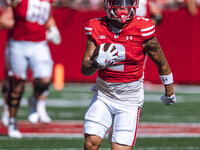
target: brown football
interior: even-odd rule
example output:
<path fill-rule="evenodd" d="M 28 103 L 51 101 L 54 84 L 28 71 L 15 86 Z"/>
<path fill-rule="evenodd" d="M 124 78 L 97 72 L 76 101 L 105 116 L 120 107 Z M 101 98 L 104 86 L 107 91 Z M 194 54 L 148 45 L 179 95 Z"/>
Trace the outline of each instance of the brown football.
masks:
<path fill-rule="evenodd" d="M 100 47 L 100 46 L 101 45 L 97 46 L 93 52 L 93 54 L 91 58 L 92 61 L 97 55 L 98 55 Z M 103 50 L 106 52 L 110 46 L 112 44 L 110 43 L 106 43 L 104 46 Z M 115 50 L 116 48 L 114 45 L 111 51 L 111 52 Z"/>

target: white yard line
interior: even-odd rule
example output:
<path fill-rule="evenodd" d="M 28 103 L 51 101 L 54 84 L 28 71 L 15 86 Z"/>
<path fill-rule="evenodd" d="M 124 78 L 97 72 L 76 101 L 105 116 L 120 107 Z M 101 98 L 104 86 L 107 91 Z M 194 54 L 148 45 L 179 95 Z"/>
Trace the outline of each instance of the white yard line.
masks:
<path fill-rule="evenodd" d="M 84 98 L 76 99 L 68 99 L 70 98 L 63 99 L 65 98 L 51 99 L 49 98 L 47 101 L 47 106 L 54 107 L 87 107 L 90 103 L 91 99 L 90 96 L 84 96 Z M 145 91 L 148 92 L 161 92 L 160 94 L 158 93 L 157 94 L 153 93 L 145 93 L 145 98 L 144 96 L 145 102 L 160 102 L 160 97 L 164 91 L 164 89 L 163 85 L 159 84 L 151 84 L 145 83 L 144 86 Z M 192 85 L 175 85 L 175 90 L 178 94 L 179 93 L 190 95 L 196 94 L 200 96 L 200 86 Z M 76 91 L 78 87 L 79 92 L 80 91 L 89 91 L 93 84 L 75 83 L 69 83 L 71 84 L 66 84 L 66 88 L 62 91 L 61 92 L 67 91 L 68 90 L 72 90 Z M 188 102 L 188 97 L 183 95 L 184 96 L 177 95 L 177 103 L 182 102 Z M 27 106 L 27 104 L 28 100 L 25 98 L 23 98 L 21 102 L 21 106 Z M 200 100 L 197 98 L 194 98 L 190 99 L 190 102 L 200 102 Z M 2 97 L 0 100 L 0 105 L 4 104 L 3 103 Z"/>
<path fill-rule="evenodd" d="M 160 149 L 165 150 L 174 150 L 175 147 L 142 147 L 136 148 L 135 146 L 134 150 L 162 150 Z M 43 148 L 29 148 L 29 150 L 83 150 L 83 148 L 52 148 L 52 147 L 47 149 Z M 176 150 L 199 150 L 200 148 L 197 146 L 186 146 L 182 147 L 178 146 L 180 147 L 176 147 Z M 99 148 L 99 150 L 110 150 L 110 148 Z M 20 150 L 28 150 L 26 149 L 20 148 Z M 9 150 L 7 149 L 0 149 L 3 150 Z M 13 149 L 8 149 L 11 150 Z"/>
<path fill-rule="evenodd" d="M 52 107 L 85 107 L 89 106 L 91 99 L 87 98 L 89 99 L 72 99 L 74 100 L 68 99 L 48 99 L 47 102 L 47 106 Z M 146 96 L 144 98 L 146 103 L 147 102 L 160 102 L 160 100 L 161 94 L 148 94 L 150 93 L 144 95 Z M 177 103 L 182 102 L 188 102 L 188 98 L 184 96 L 177 96 Z M 20 105 L 23 106 L 28 106 L 28 100 L 25 98 L 23 98 Z M 194 99 L 190 99 L 190 102 L 200 102 L 200 100 L 196 98 Z M 3 99 L 0 99 L 0 105 L 4 104 L 3 103 Z"/>

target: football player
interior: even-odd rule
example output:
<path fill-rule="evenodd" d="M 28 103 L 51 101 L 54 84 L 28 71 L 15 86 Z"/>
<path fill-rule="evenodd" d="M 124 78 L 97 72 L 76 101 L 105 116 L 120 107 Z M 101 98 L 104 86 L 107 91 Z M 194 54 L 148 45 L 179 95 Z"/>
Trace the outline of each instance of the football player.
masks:
<path fill-rule="evenodd" d="M 8 126 L 8 136 L 15 138 L 19 138 L 23 137 L 17 127 L 17 112 L 24 89 L 25 83 L 27 76 L 27 69 L 30 68 L 33 74 L 33 92 L 29 99 L 29 113 L 28 120 L 32 123 L 36 123 L 39 121 L 43 123 L 50 123 L 51 119 L 48 115 L 46 111 L 46 98 L 48 94 L 48 89 L 51 83 L 51 79 L 53 66 L 53 62 L 47 42 L 48 41 L 52 42 L 55 44 L 60 44 L 61 40 L 60 34 L 52 14 L 52 4 L 53 0 L 11 0 L 9 5 L 2 14 L 0 18 L 0 27 L 10 29 L 9 34 L 9 39 L 6 46 L 5 56 L 6 72 L 6 77 L 4 83 L 3 94 L 6 102 L 3 107 L 2 118 L 3 123 Z M 9 113 L 5 112 L 9 109 Z M 9 120 L 5 119 L 9 116 Z M 9 108 L 7 108 L 7 103 Z"/>
<path fill-rule="evenodd" d="M 175 93 L 173 87 L 173 76 L 171 70 L 164 54 L 156 37 L 155 30 L 155 26 L 151 20 L 143 17 L 135 17 L 138 4 L 138 0 L 105 0 L 104 3 L 105 9 L 107 16 L 89 21 L 85 28 L 87 37 L 87 47 L 83 59 L 81 71 L 83 75 L 89 76 L 98 71 L 96 82 L 92 89 L 94 95 L 92 100 L 85 115 L 84 130 L 84 135 L 85 139 L 84 146 L 84 150 L 97 150 L 100 146 L 103 138 L 111 126 L 113 126 L 113 133 L 111 141 L 111 149 L 114 150 L 118 149 L 131 150 L 135 144 L 138 124 L 140 113 L 144 100 L 144 91 L 143 87 L 144 69 L 143 67 L 146 53 L 157 66 L 160 77 L 165 89 L 165 94 L 161 97 L 161 101 L 166 105 L 170 105 L 176 102 Z M 93 60 L 93 53 L 96 48 L 100 49 L 98 54 Z M 108 49 L 104 52 L 104 47 L 105 43 L 112 43 Z M 114 46 L 116 49 L 112 50 Z"/>

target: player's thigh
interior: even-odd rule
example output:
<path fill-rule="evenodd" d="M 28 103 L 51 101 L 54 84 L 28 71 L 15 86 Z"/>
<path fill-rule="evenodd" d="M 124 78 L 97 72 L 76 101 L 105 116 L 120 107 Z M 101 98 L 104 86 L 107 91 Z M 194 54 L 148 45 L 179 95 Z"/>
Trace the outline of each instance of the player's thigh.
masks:
<path fill-rule="evenodd" d="M 34 49 L 34 51 L 32 51 L 32 55 L 30 57 L 30 66 L 33 73 L 34 78 L 44 78 L 51 77 L 53 68 L 53 62 L 48 45 L 44 44 L 37 44 Z"/>
<path fill-rule="evenodd" d="M 85 115 L 84 132 L 86 134 L 100 136 L 98 137 L 104 138 L 104 137 L 108 130 L 111 126 L 112 124 L 113 116 L 106 104 L 100 100 L 97 99 L 97 95 L 94 95 L 93 99 Z"/>
<path fill-rule="evenodd" d="M 6 48 L 5 55 L 6 66 L 5 66 L 8 72 L 9 76 L 11 76 L 15 75 L 20 78 L 22 79 L 26 79 L 26 75 L 28 66 L 28 61 L 26 55 L 25 50 L 22 45 L 21 45 L 17 42 L 9 41 L 9 43 Z"/>
<path fill-rule="evenodd" d="M 136 106 L 137 107 L 132 107 L 124 111 L 124 109 L 122 112 L 115 114 L 113 128 L 112 142 L 122 145 L 130 146 L 134 146 L 136 139 L 137 130 L 141 108 Z"/>

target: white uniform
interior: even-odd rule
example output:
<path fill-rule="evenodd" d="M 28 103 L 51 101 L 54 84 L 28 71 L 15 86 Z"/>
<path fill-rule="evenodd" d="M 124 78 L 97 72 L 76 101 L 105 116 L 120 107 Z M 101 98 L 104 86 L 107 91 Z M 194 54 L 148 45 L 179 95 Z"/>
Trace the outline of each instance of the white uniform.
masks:
<path fill-rule="evenodd" d="M 140 0 L 139 3 L 139 8 L 137 8 L 136 12 L 136 16 L 138 16 L 148 18 L 150 17 L 149 6 L 149 0 Z"/>
<path fill-rule="evenodd" d="M 10 39 L 7 44 L 6 51 L 6 66 L 8 70 L 8 75 L 10 76 L 14 75 L 24 80 L 27 78 L 27 68 L 30 67 L 33 73 L 33 77 L 36 78 L 40 78 L 51 77 L 52 74 L 53 62 L 51 57 L 49 48 L 46 41 L 39 42 L 21 41 L 15 41 L 12 39 Z"/>
<path fill-rule="evenodd" d="M 91 103 L 85 116 L 84 133 L 91 134 L 99 136 L 103 138 L 111 126 L 113 126 L 113 131 L 112 142 L 120 143 L 125 145 L 134 146 L 135 143 L 138 124 L 141 108 L 143 104 L 144 100 L 143 83 L 143 78 L 137 81 L 126 83 L 112 83 L 104 81 L 97 77 L 97 82 L 91 90 L 95 93 Z"/>
<path fill-rule="evenodd" d="M 30 67 L 33 73 L 34 78 L 51 77 L 52 71 L 53 63 L 48 46 L 46 40 L 46 24 L 49 18 L 52 6 L 51 7 L 52 0 L 22 0 L 17 6 L 13 8 L 13 11 L 15 19 L 15 23 L 13 27 L 10 31 L 9 38 L 6 49 L 6 61 L 8 73 L 9 77 L 13 75 L 17 77 L 25 80 L 28 67 Z"/>

